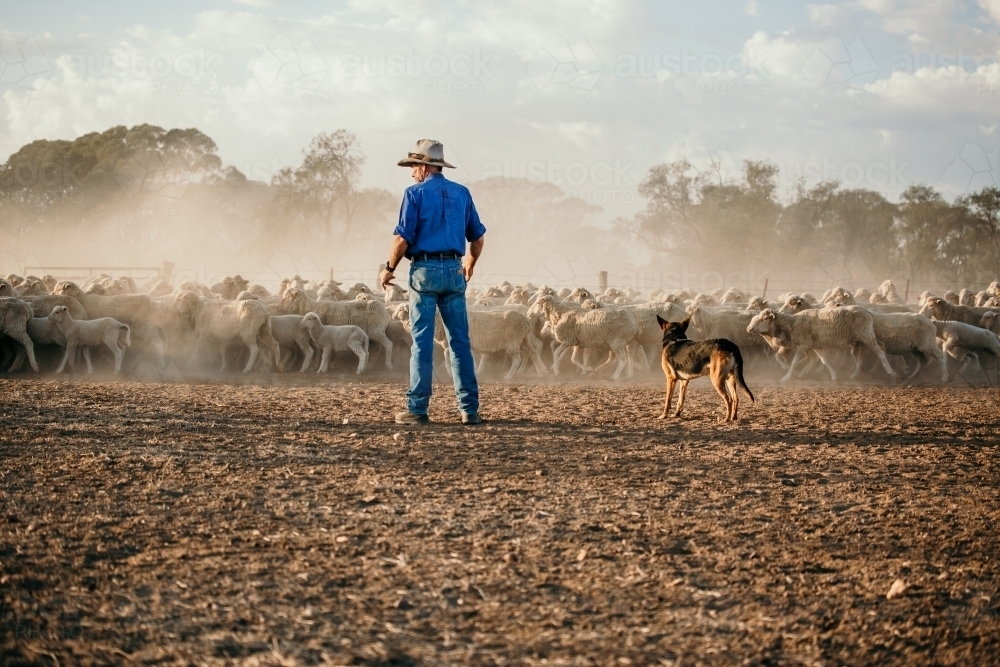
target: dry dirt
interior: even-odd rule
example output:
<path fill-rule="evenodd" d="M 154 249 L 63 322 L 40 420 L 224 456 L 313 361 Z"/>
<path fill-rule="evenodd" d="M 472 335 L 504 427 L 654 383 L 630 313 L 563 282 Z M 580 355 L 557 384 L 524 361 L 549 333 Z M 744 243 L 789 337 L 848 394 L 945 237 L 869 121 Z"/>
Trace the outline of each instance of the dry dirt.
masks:
<path fill-rule="evenodd" d="M 459 426 L 450 387 L 437 386 L 430 427 L 398 428 L 390 418 L 403 404 L 402 381 L 329 377 L 318 380 L 282 375 L 173 385 L 35 378 L 0 379 L 0 664 L 351 664 L 374 665 L 521 664 L 674 665 L 719 664 L 995 664 L 1000 654 L 1000 566 L 997 389 L 973 387 L 751 386 L 759 395 L 738 426 L 719 425 L 721 402 L 704 380 L 692 384 L 684 421 L 659 422 L 660 384 L 484 384 L 484 426 Z M 885 597 L 897 578 L 907 585 L 901 597 Z"/>

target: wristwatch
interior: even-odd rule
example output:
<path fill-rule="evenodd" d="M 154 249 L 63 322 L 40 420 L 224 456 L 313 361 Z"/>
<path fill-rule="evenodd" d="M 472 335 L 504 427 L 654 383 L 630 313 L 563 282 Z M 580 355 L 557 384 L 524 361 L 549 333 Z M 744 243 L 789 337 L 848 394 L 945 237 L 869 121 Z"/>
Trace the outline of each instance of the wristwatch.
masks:
<path fill-rule="evenodd" d="M 394 273 L 396 267 L 393 267 L 390 262 L 386 262 L 386 270 L 391 273 Z"/>

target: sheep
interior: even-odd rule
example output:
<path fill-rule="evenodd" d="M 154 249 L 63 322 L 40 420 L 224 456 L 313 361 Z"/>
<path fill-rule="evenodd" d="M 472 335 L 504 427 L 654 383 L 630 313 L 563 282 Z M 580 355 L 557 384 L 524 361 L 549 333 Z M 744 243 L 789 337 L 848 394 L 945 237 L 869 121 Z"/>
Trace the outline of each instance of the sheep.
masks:
<path fill-rule="evenodd" d="M 628 377 L 632 375 L 631 360 L 626 350 L 640 334 L 640 328 L 633 314 L 624 309 L 600 309 L 588 311 L 560 308 L 552 296 L 542 296 L 528 311 L 529 317 L 537 313 L 544 315 L 555 338 L 560 343 L 554 355 L 553 372 L 558 374 L 558 363 L 565 351 L 572 347 L 597 348 L 609 348 L 618 361 L 618 365 L 611 379 L 618 380 L 626 364 L 628 368 Z M 612 362 L 610 359 L 595 371 L 599 371 Z"/>
<path fill-rule="evenodd" d="M 34 353 L 33 343 L 27 332 L 28 321 L 33 317 L 32 307 L 26 302 L 12 297 L 0 297 L 0 334 L 9 337 L 22 346 L 32 369 L 37 373 L 39 369 Z"/>
<path fill-rule="evenodd" d="M 826 306 L 835 305 L 856 305 L 857 301 L 854 295 L 846 289 L 838 286 L 825 293 L 822 301 Z"/>
<path fill-rule="evenodd" d="M 244 290 L 239 293 L 234 300 L 239 301 L 249 300 L 260 301 L 258 297 L 248 291 Z"/>
<path fill-rule="evenodd" d="M 813 307 L 804 299 L 800 296 L 796 295 L 790 295 L 785 300 L 784 304 L 779 308 L 778 312 L 782 314 L 794 314 Z"/>
<path fill-rule="evenodd" d="M 399 286 L 391 283 L 386 290 L 384 297 L 385 303 L 399 302 L 408 301 L 408 291 Z"/>
<path fill-rule="evenodd" d="M 985 290 L 983 290 L 977 293 L 976 293 L 973 305 L 979 307 L 983 307 L 986 303 L 991 297 Z"/>
<path fill-rule="evenodd" d="M 866 288 L 858 288 L 855 292 L 853 296 L 856 303 L 869 303 L 872 295 L 872 292 Z"/>
<path fill-rule="evenodd" d="M 169 283 L 165 280 L 159 279 L 151 286 L 147 293 L 150 297 L 154 298 L 168 295 L 172 293 L 173 289 Z"/>
<path fill-rule="evenodd" d="M 34 345 L 56 345 L 65 351 L 66 343 L 65 337 L 55 322 L 48 317 L 32 317 L 27 322 L 26 331 Z M 13 372 L 18 371 L 22 365 L 26 355 L 26 348 L 22 347 L 18 349 L 14 360 L 7 372 Z"/>
<path fill-rule="evenodd" d="M 159 368 L 164 367 L 164 345 L 156 322 L 159 312 L 155 304 L 148 295 L 133 294 L 109 296 L 86 294 L 74 282 L 64 281 L 56 285 L 53 293 L 71 297 L 80 302 L 90 318 L 95 319 L 108 317 L 129 325 L 137 336 L 156 348 Z"/>
<path fill-rule="evenodd" d="M 585 301 L 595 299 L 595 295 L 584 287 L 577 287 L 564 299 L 567 301 L 574 301 L 581 304 Z"/>
<path fill-rule="evenodd" d="M 342 301 L 347 300 L 347 295 L 335 286 L 325 285 L 318 290 L 315 298 L 319 301 Z M 282 297 L 290 288 L 286 288 L 281 291 Z"/>
<path fill-rule="evenodd" d="M 836 381 L 836 373 L 825 357 L 825 350 L 831 348 L 850 347 L 856 362 L 856 367 L 850 379 L 854 380 L 861 370 L 860 348 L 867 347 L 876 355 L 889 375 L 897 377 L 875 337 L 872 314 L 857 307 L 838 307 L 836 308 L 809 309 L 793 315 L 777 313 L 768 308 L 754 316 L 747 328 L 747 332 L 776 337 L 787 337 L 789 346 L 795 352 L 788 371 L 781 381 L 786 381 L 792 378 L 798 364 L 813 350 L 830 373 L 832 381 Z"/>
<path fill-rule="evenodd" d="M 283 314 L 295 314 L 304 315 L 310 312 L 317 312 L 324 325 L 353 325 L 360 326 L 369 338 L 383 348 L 385 356 L 385 367 L 392 371 L 392 352 L 393 344 L 386 335 L 385 331 L 389 321 L 389 315 L 385 305 L 377 301 L 314 301 L 302 290 L 295 288 L 288 288 L 278 305 L 278 311 Z"/>
<path fill-rule="evenodd" d="M 219 299 L 219 295 L 213 292 L 207 287 L 195 281 L 187 281 L 182 283 L 178 286 L 177 293 L 188 291 L 193 292 L 202 298 L 215 300 Z"/>
<path fill-rule="evenodd" d="M 277 365 L 282 368 L 289 368 L 289 363 L 294 357 L 293 351 L 296 347 L 305 356 L 299 373 L 304 372 L 311 366 L 314 354 L 314 350 L 308 330 L 300 326 L 303 319 L 302 315 L 270 315 L 271 332 L 278 344 L 282 355 Z"/>
<path fill-rule="evenodd" d="M 66 295 L 48 295 L 17 297 L 31 306 L 36 317 L 47 317 L 55 306 L 63 305 L 67 307 L 74 319 L 88 319 L 89 315 L 85 308 L 74 298 Z M 12 295 L 7 289 L 9 283 L 0 282 L 0 297 Z"/>
<path fill-rule="evenodd" d="M 473 352 L 481 355 L 477 372 L 482 373 L 488 355 L 504 352 L 511 358 L 512 363 L 504 379 L 509 381 L 520 368 L 523 360 L 522 351 L 534 365 L 539 376 L 545 376 L 546 370 L 538 352 L 537 342 L 532 332 L 532 325 L 527 316 L 516 310 L 469 310 L 468 317 L 470 342 Z M 450 356 L 450 349 L 445 339 L 445 346 L 446 361 Z"/>
<path fill-rule="evenodd" d="M 943 298 L 945 301 L 954 305 L 961 305 L 959 302 L 958 294 L 953 291 L 949 290 L 944 293 Z"/>
<path fill-rule="evenodd" d="M 985 354 L 992 357 L 996 361 L 1000 361 L 1000 336 L 984 328 L 957 321 L 948 321 L 934 320 L 937 338 L 942 341 L 941 347 L 944 353 L 957 360 L 964 361 L 963 367 L 973 360 L 978 364 L 985 373 L 979 354 Z"/>
<path fill-rule="evenodd" d="M 372 294 L 372 289 L 363 283 L 355 283 L 346 293 L 345 300 L 354 300 L 358 294 Z"/>
<path fill-rule="evenodd" d="M 56 306 L 52 311 L 48 319 L 54 322 L 64 336 L 66 345 L 62 361 L 56 371 L 57 375 L 62 373 L 67 363 L 74 369 L 76 348 L 83 348 L 83 355 L 87 365 L 88 374 L 94 373 L 90 356 L 90 348 L 103 345 L 111 351 L 115 359 L 114 371 L 116 375 L 120 373 L 126 347 L 131 346 L 129 326 L 109 317 L 99 318 L 91 320 L 74 320 L 65 306 Z"/>
<path fill-rule="evenodd" d="M 238 274 L 232 277 L 227 276 L 210 288 L 210 291 L 218 295 L 224 300 L 230 301 L 235 299 L 240 292 L 247 290 L 250 283 Z"/>
<path fill-rule="evenodd" d="M 266 298 L 271 296 L 270 292 L 263 286 L 255 283 L 250 285 L 249 286 L 246 291 L 250 293 L 259 298 Z"/>
<path fill-rule="evenodd" d="M 504 305 L 519 305 L 528 306 L 530 305 L 529 300 L 531 295 L 528 290 L 520 287 L 518 287 L 511 291 L 510 295 L 504 303 Z"/>
<path fill-rule="evenodd" d="M 709 295 L 700 293 L 695 296 L 690 305 L 695 306 L 714 306 L 718 305 L 715 299 Z"/>
<path fill-rule="evenodd" d="M 873 325 L 876 339 L 887 355 L 902 355 L 913 354 L 917 361 L 915 370 L 905 379 L 911 380 L 921 371 L 930 358 L 938 361 L 942 368 L 942 381 L 946 383 L 948 376 L 945 355 L 937 345 L 935 328 L 931 320 L 917 313 L 884 313 L 869 311 L 873 319 Z"/>
<path fill-rule="evenodd" d="M 970 290 L 964 287 L 959 293 L 958 297 L 958 301 L 959 305 L 968 306 L 975 306 L 975 294 Z"/>
<path fill-rule="evenodd" d="M 724 338 L 734 342 L 742 351 L 747 352 L 754 350 L 766 354 L 768 346 L 760 335 L 748 333 L 747 328 L 755 313 L 747 310 L 737 311 L 712 311 L 706 308 L 698 307 L 692 307 L 689 311 L 691 328 L 696 330 L 701 340 Z M 663 318 L 669 321 L 678 321 L 667 318 Z"/>
<path fill-rule="evenodd" d="M 258 355 L 258 338 L 272 353 L 278 369 L 282 371 L 280 347 L 271 332 L 270 317 L 264 305 L 258 301 L 248 300 L 222 304 L 204 300 L 191 292 L 181 292 L 175 299 L 173 309 L 179 316 L 188 318 L 194 324 L 196 343 L 189 365 L 193 365 L 197 360 L 202 347 L 218 344 L 221 348 L 222 363 L 219 372 L 226 371 L 226 348 L 236 340 L 240 340 L 250 349 L 250 356 L 243 373 L 251 372 Z M 270 365 L 265 358 L 265 365 Z"/>
<path fill-rule="evenodd" d="M 17 289 L 18 296 L 36 296 L 48 294 L 48 291 L 43 283 L 39 280 L 29 276 Z"/>
<path fill-rule="evenodd" d="M 885 297 L 885 302 L 892 304 L 905 304 L 904 300 L 898 293 L 894 284 L 891 280 L 885 280 L 879 287 L 878 292 Z"/>
<path fill-rule="evenodd" d="M 353 325 L 332 326 L 323 324 L 319 315 L 313 311 L 303 317 L 299 326 L 307 332 L 311 340 L 322 353 L 321 361 L 318 372 L 323 373 L 327 372 L 332 352 L 352 351 L 358 358 L 357 374 L 361 374 L 364 370 L 369 355 L 369 337 L 360 327 Z"/>
<path fill-rule="evenodd" d="M 748 295 L 740 290 L 731 287 L 724 292 L 719 299 L 719 302 L 724 305 L 734 305 L 746 303 L 748 300 Z"/>
<path fill-rule="evenodd" d="M 983 315 L 979 323 L 980 327 L 987 329 L 996 334 L 1000 335 L 1000 316 L 997 312 L 989 311 Z"/>
<path fill-rule="evenodd" d="M 971 306 L 956 305 L 944 299 L 936 297 L 929 297 L 920 310 L 920 314 L 933 319 L 945 321 L 957 321 L 972 325 L 978 326 L 982 318 L 990 309 Z"/>

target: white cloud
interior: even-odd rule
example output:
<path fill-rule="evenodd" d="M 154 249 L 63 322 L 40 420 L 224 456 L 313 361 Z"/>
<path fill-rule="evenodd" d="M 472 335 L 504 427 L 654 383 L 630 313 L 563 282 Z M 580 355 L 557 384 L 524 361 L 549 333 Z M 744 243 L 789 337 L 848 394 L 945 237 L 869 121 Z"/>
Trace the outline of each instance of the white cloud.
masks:
<path fill-rule="evenodd" d="M 756 16 L 758 12 L 758 4 L 757 0 L 748 0 L 744 8 L 744 12 L 748 15 L 752 16 Z"/>
<path fill-rule="evenodd" d="M 995 144 L 995 108 L 1000 89 L 996 60 L 983 60 L 960 67 L 913 57 L 911 52 L 1000 54 L 997 32 L 955 22 L 948 2 L 921 6 L 868 0 L 853 6 L 812 5 L 782 33 L 737 34 L 689 46 L 691 68 L 675 76 L 664 69 L 630 78 L 615 77 L 616 57 L 639 52 L 655 26 L 644 3 L 601 1 L 581 11 L 577 2 L 485 4 L 447 10 L 420 0 L 356 1 L 307 20 L 265 17 L 246 9 L 205 11 L 193 17 L 190 31 L 182 33 L 150 25 L 133 25 L 122 33 L 48 36 L 38 38 L 53 67 L 24 85 L 1 85 L 0 160 L 26 142 L 41 138 L 70 138 L 118 124 L 152 123 L 170 127 L 199 127 L 217 141 L 224 160 L 265 181 L 283 165 L 297 163 L 313 134 L 344 127 L 358 134 L 368 158 L 364 183 L 394 188 L 395 162 L 421 135 L 441 139 L 474 179 L 490 161 L 632 164 L 629 179 L 637 183 L 651 164 L 681 156 L 701 161 L 725 148 L 734 160 L 766 158 L 791 166 L 808 160 L 869 163 L 890 158 L 907 166 L 906 178 L 934 183 L 954 159 L 954 145 Z M 574 65 L 601 63 L 593 85 L 571 85 L 578 79 L 552 77 L 539 87 L 528 64 L 551 43 L 568 44 Z M 629 204 L 605 203 L 608 216 L 630 212 Z M 126 63 L 124 67 L 101 68 L 103 61 Z M 718 72 L 717 59 L 733 65 Z M 902 34 L 904 24 L 917 30 Z"/>
<path fill-rule="evenodd" d="M 978 0 L 979 6 L 983 8 L 994 22 L 1000 24 L 1000 0 Z"/>

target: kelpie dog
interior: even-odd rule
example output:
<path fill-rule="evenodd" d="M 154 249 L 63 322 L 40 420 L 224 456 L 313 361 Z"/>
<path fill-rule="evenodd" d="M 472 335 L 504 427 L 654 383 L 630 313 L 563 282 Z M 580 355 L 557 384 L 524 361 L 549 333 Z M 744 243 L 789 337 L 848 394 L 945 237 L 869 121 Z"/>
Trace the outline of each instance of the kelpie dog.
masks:
<path fill-rule="evenodd" d="M 738 346 L 730 340 L 720 339 L 693 341 L 687 338 L 686 331 L 690 323 L 690 317 L 681 322 L 667 322 L 657 315 L 657 321 L 663 332 L 663 346 L 661 362 L 666 378 L 666 396 L 664 409 L 659 419 L 667 418 L 670 408 L 675 382 L 680 382 L 678 403 L 673 417 L 679 416 L 683 407 L 688 381 L 709 374 L 717 392 L 723 397 L 727 408 L 726 422 L 736 421 L 738 405 L 737 383 L 746 393 L 753 403 L 754 398 L 743 377 L 743 359 Z"/>

